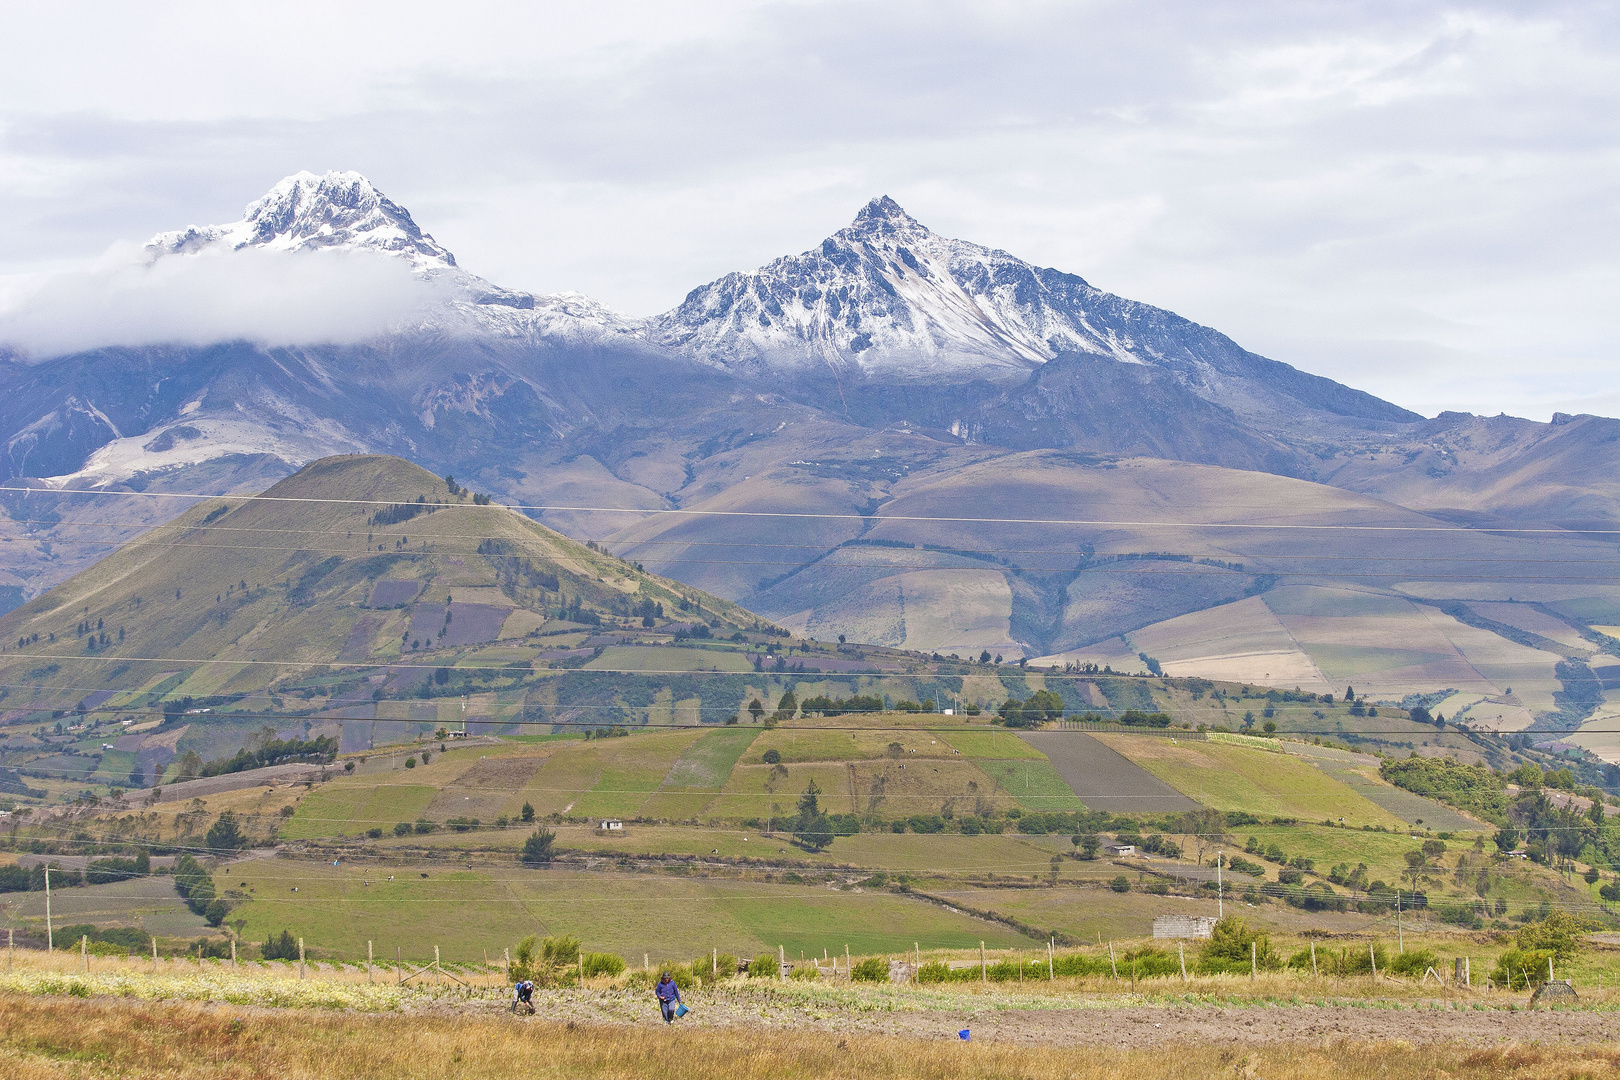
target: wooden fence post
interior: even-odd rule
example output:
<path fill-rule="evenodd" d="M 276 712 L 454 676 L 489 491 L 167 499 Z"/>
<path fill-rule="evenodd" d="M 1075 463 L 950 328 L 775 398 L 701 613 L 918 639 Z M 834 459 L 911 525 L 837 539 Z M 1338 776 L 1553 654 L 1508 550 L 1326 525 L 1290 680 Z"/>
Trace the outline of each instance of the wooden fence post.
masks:
<path fill-rule="evenodd" d="M 396 946 L 396 972 L 398 983 L 403 984 L 402 962 L 401 957 L 402 954 L 400 946 Z"/>
<path fill-rule="evenodd" d="M 1181 978 L 1185 984 L 1188 980 L 1185 966 L 1184 949 L 1184 943 L 1178 940 L 1178 958 L 1180 967 Z"/>
<path fill-rule="evenodd" d="M 238 965 L 236 944 L 236 940 L 232 937 L 231 942 L 231 961 L 233 968 Z"/>
<path fill-rule="evenodd" d="M 439 946 L 435 945 L 435 958 L 434 962 L 435 974 L 435 985 L 442 985 L 443 971 L 440 962 L 440 953 Z"/>
<path fill-rule="evenodd" d="M 88 941 L 87 935 L 81 935 L 81 971 L 87 974 L 88 970 L 87 941 Z"/>
<path fill-rule="evenodd" d="M 304 938 L 298 938 L 299 952 L 299 977 L 301 980 L 306 978 Z"/>
<path fill-rule="evenodd" d="M 374 960 L 373 941 L 368 938 L 368 959 L 367 963 L 368 983 L 374 982 Z"/>
<path fill-rule="evenodd" d="M 982 940 L 980 944 L 981 964 L 981 981 L 987 984 L 987 965 L 985 951 L 985 944 Z"/>
<path fill-rule="evenodd" d="M 1048 947 L 1049 973 L 1049 981 L 1055 981 L 1055 940 L 1049 940 Z"/>
<path fill-rule="evenodd" d="M 712 947 L 712 975 L 717 982 L 718 977 L 718 952 L 717 947 Z"/>
<path fill-rule="evenodd" d="M 1257 980 L 1257 939 L 1251 942 L 1251 981 Z"/>
<path fill-rule="evenodd" d="M 580 983 L 581 990 L 583 989 L 585 984 L 585 977 L 583 963 L 583 953 L 581 950 L 578 955 L 578 960 Z"/>
<path fill-rule="evenodd" d="M 156 974 L 158 969 L 157 947 L 154 935 L 152 941 L 152 965 L 153 973 Z"/>
<path fill-rule="evenodd" d="M 1319 978 L 1314 940 L 1310 944 L 1313 978 Z"/>
<path fill-rule="evenodd" d="M 1370 941 L 1369 946 L 1369 953 L 1372 970 L 1372 974 L 1373 978 L 1377 979 L 1376 957 L 1374 945 Z"/>
<path fill-rule="evenodd" d="M 644 953 L 644 974 L 650 974 L 650 955 Z"/>
<path fill-rule="evenodd" d="M 780 981 L 784 976 L 783 970 L 786 966 L 785 957 L 785 946 L 779 944 L 779 963 L 777 977 Z"/>
<path fill-rule="evenodd" d="M 1117 964 L 1113 945 L 1111 941 L 1108 944 L 1111 967 L 1113 978 L 1117 981 L 1119 977 L 1117 969 Z"/>
<path fill-rule="evenodd" d="M 8 930 L 8 972 L 13 969 L 14 959 L 14 927 Z"/>

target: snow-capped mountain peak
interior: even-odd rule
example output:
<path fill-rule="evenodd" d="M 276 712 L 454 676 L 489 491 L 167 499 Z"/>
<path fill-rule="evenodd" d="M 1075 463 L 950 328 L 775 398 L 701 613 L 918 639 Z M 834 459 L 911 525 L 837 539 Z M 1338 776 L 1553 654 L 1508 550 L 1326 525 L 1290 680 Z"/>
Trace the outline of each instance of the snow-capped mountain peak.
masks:
<path fill-rule="evenodd" d="M 865 204 L 851 223 L 808 252 L 775 260 L 753 273 L 734 273 L 693 291 L 679 307 L 647 323 L 653 339 L 732 369 L 762 371 L 823 365 L 905 377 L 1025 373 L 1064 351 L 1089 352 L 1128 362 L 1143 362 L 1136 342 L 1117 328 L 1093 324 L 1087 309 L 1098 300 L 1129 304 L 1093 288 L 1077 276 L 1034 266 L 1001 251 L 935 234 L 912 217 L 893 199 L 883 195 Z"/>
<path fill-rule="evenodd" d="M 416 225 L 409 212 L 382 193 L 364 176 L 354 171 L 334 171 L 319 175 L 303 171 L 279 181 L 267 194 L 247 206 L 240 221 L 221 225 L 197 226 L 157 235 L 146 246 L 154 256 L 197 252 L 222 246 L 233 250 L 252 247 L 292 251 L 319 249 L 366 249 L 406 258 L 418 272 L 456 269 L 454 256 Z"/>

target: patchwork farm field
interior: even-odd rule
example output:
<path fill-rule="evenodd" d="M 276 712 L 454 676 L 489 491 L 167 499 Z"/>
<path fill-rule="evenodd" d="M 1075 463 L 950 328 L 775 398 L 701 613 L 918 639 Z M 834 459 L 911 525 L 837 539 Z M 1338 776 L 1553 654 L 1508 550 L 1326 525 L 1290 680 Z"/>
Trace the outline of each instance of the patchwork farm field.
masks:
<path fill-rule="evenodd" d="M 790 953 L 903 950 L 918 940 L 937 948 L 974 948 L 981 939 L 1006 947 L 1024 940 L 1013 931 L 931 904 L 883 891 L 843 891 L 820 887 L 670 876 L 523 869 L 517 866 L 457 870 L 438 861 L 406 866 L 261 859 L 230 864 L 218 872 L 219 880 L 249 896 L 232 916 L 246 920 L 243 936 L 258 940 L 287 928 L 327 956 L 364 959 L 368 939 L 381 954 L 431 960 L 435 944 L 447 959 L 470 961 L 497 954 L 529 934 L 573 934 L 588 949 L 673 961 L 711 950 L 751 956 L 783 945 Z"/>
<path fill-rule="evenodd" d="M 1343 819 L 1349 826 L 1376 825 L 1399 828 L 1405 824 L 1397 817 L 1362 797 L 1351 787 L 1326 775 L 1314 766 L 1281 752 L 1265 753 L 1213 742 L 1196 743 L 1116 735 L 1100 735 L 1096 738 L 1203 805 L 1218 809 L 1315 821 Z"/>

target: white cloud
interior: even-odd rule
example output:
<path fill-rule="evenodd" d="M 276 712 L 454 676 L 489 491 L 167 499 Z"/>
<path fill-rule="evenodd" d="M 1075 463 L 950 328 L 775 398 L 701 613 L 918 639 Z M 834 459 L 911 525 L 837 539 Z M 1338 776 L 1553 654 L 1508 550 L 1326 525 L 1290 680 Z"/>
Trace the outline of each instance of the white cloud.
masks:
<path fill-rule="evenodd" d="M 931 228 L 1005 249 L 1221 329 L 1252 349 L 1410 404 L 1543 414 L 1553 408 L 1516 391 L 1526 363 L 1559 402 L 1602 396 L 1620 353 L 1620 306 L 1611 301 L 1620 261 L 1620 35 L 1615 6 L 1552 0 L 1529 7 L 1490 0 L 1297 4 L 1282 0 L 964 3 L 480 4 L 474 13 L 418 1 L 322 6 L 288 0 L 270 26 L 258 7 L 170 4 L 159 18 L 94 4 L 76 17 L 40 6 L 0 50 L 0 271 L 23 271 L 186 223 L 230 220 L 281 176 L 300 169 L 358 168 L 404 206 L 470 271 L 507 287 L 547 293 L 576 288 L 632 315 L 661 311 L 713 276 L 813 246 L 874 194 L 889 193 Z M 1419 370 L 1389 361 L 1390 344 L 1427 359 Z"/>
<path fill-rule="evenodd" d="M 149 262 L 139 248 L 120 246 L 91 266 L 15 276 L 0 285 L 0 342 L 36 359 L 104 346 L 167 343 L 202 344 L 242 339 L 268 345 L 357 342 L 373 338 L 392 326 L 423 315 L 443 300 L 441 291 L 415 275 L 401 259 L 364 251 L 277 251 L 251 248 L 165 256 Z"/>

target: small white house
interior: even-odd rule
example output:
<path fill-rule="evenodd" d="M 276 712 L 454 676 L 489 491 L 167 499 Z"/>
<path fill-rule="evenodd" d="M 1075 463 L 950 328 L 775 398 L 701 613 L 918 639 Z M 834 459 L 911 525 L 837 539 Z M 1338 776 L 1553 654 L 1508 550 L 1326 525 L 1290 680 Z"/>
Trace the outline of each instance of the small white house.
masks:
<path fill-rule="evenodd" d="M 1115 842 L 1104 846 L 1105 853 L 1111 856 L 1129 856 L 1136 854 L 1136 849 L 1135 845 Z"/>
<path fill-rule="evenodd" d="M 624 825 L 621 819 L 604 819 L 599 822 L 598 827 L 599 831 L 612 832 L 623 831 Z"/>

